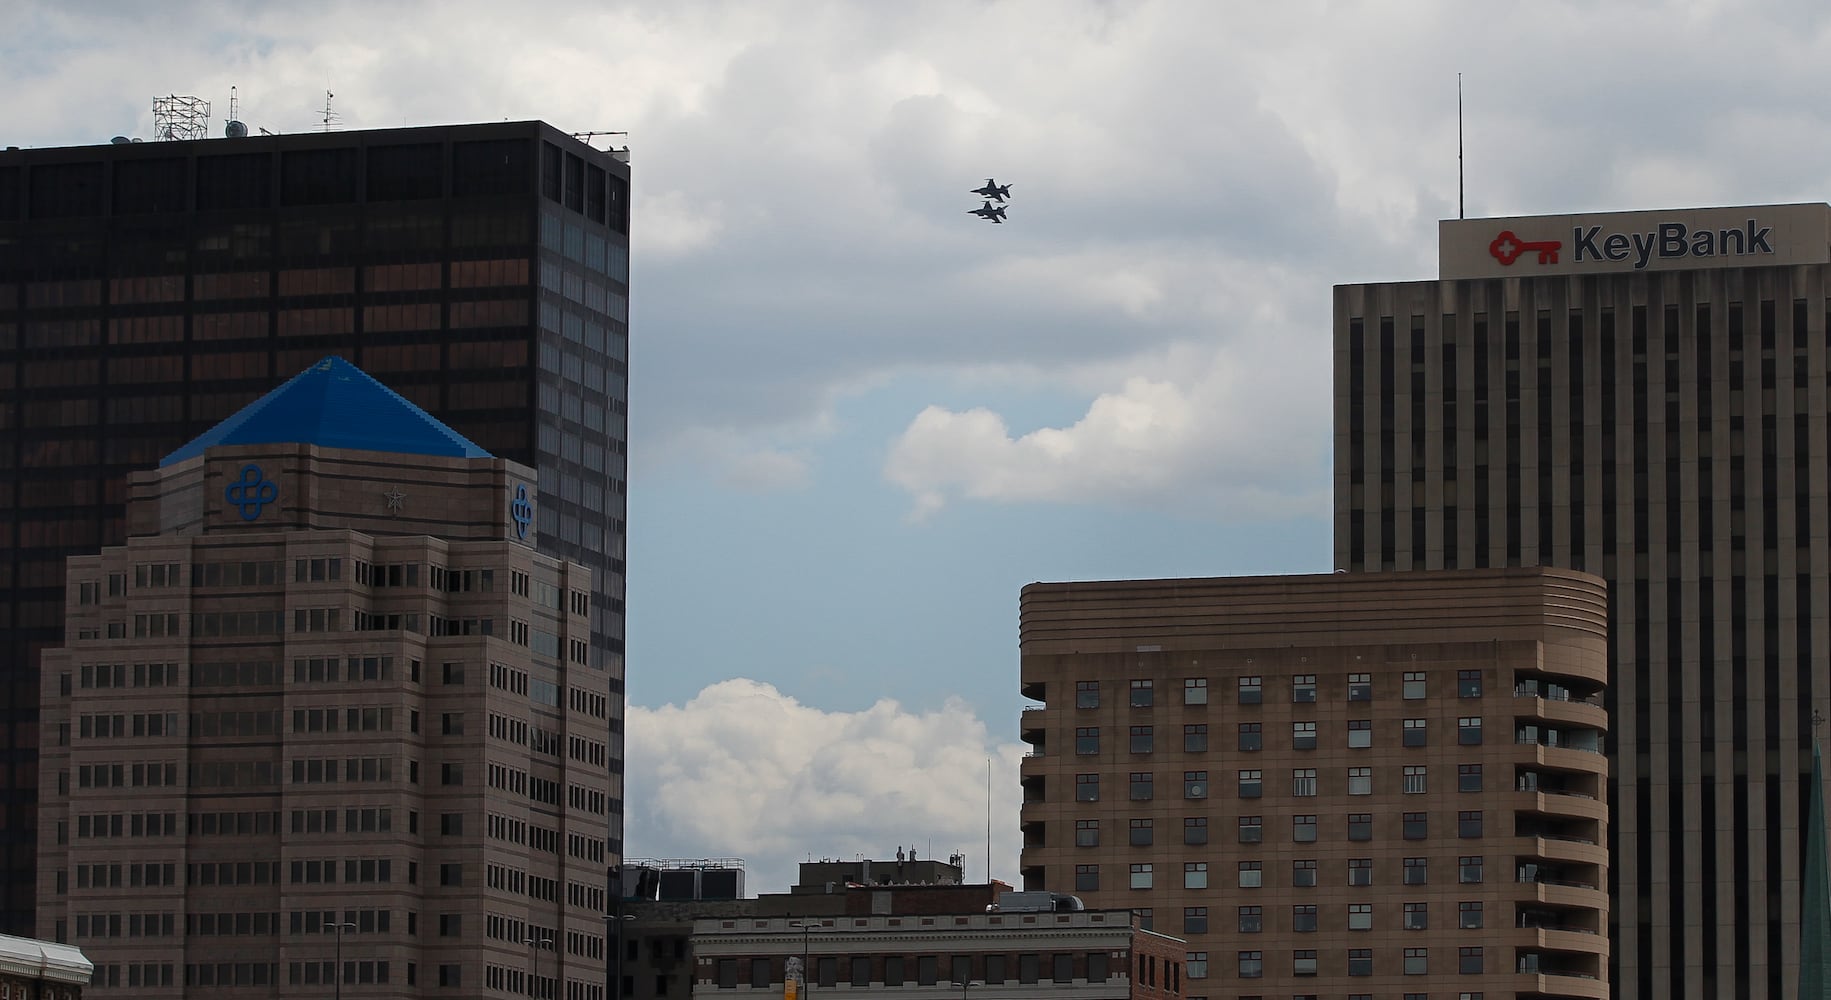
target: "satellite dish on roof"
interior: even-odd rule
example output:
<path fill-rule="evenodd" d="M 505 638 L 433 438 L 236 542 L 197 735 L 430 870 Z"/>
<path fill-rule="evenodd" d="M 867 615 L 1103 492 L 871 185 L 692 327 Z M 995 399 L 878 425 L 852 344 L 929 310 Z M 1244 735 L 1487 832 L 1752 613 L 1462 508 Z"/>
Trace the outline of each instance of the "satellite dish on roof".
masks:
<path fill-rule="evenodd" d="M 129 144 L 131 140 L 127 137 L 122 135 L 116 135 L 110 140 L 111 144 Z"/>
<path fill-rule="evenodd" d="M 227 138 L 241 138 L 246 137 L 248 133 L 248 129 L 244 122 L 236 120 L 230 120 L 225 125 L 224 133 Z"/>

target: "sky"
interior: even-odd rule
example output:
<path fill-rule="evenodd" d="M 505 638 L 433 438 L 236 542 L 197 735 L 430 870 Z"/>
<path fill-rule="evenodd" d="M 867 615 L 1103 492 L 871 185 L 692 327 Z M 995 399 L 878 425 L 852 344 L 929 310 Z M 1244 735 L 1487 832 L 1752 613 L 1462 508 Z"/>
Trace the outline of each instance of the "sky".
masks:
<path fill-rule="evenodd" d="M 1458 214 L 1457 75 L 1463 88 L 1466 212 L 1470 217 L 1826 200 L 1831 194 L 1831 8 L 1808 2 L 1167 2 L 1108 0 L 957 2 L 498 2 L 13 0 L 0 6 L 0 144 L 55 147 L 150 133 L 153 96 L 190 93 L 212 101 L 217 135 L 234 86 L 247 123 L 285 133 L 319 128 L 327 90 L 343 129 L 540 118 L 568 131 L 626 131 L 633 171 L 626 852 L 633 857 L 744 859 L 750 892 L 784 890 L 806 859 L 967 854 L 969 878 L 1018 880 L 1018 593 L 1028 581 L 1330 571 L 1330 316 L 1333 284 L 1433 276 L 1436 221 Z M 986 177 L 1012 184 L 1007 224 L 991 226 L 968 214 Z"/>

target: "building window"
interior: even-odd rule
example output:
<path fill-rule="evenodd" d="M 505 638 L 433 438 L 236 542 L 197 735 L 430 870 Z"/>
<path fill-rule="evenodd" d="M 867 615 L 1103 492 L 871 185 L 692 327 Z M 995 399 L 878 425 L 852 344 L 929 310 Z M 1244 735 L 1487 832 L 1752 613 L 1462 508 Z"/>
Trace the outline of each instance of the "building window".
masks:
<path fill-rule="evenodd" d="M 1292 744 L 1294 750 L 1314 750 L 1317 745 L 1317 724 L 1312 721 L 1301 721 L 1292 723 Z"/>
<path fill-rule="evenodd" d="M 1208 701 L 1208 678 L 1186 678 L 1184 682 L 1184 692 L 1183 701 L 1185 705 L 1206 705 Z"/>
<path fill-rule="evenodd" d="M 1184 817 L 1184 845 L 1204 845 L 1209 842 L 1208 825 L 1207 817 Z"/>
<path fill-rule="evenodd" d="M 1483 905 L 1482 901 L 1464 901 L 1459 903 L 1459 926 L 1463 929 L 1480 929 L 1484 927 Z"/>
<path fill-rule="evenodd" d="M 1183 930 L 1184 934 L 1199 933 L 1206 933 L 1208 929 L 1208 907 L 1184 907 Z"/>
<path fill-rule="evenodd" d="M 1240 861 L 1238 865 L 1238 879 L 1240 888 L 1258 888 L 1262 886 L 1262 863 L 1258 861 Z"/>
<path fill-rule="evenodd" d="M 1478 946 L 1459 948 L 1459 962 L 1458 973 L 1462 975 L 1481 975 L 1484 971 L 1484 957 L 1483 948 Z"/>
<path fill-rule="evenodd" d="M 1406 747 L 1422 747 L 1427 746 L 1426 719 L 1404 719 L 1402 725 L 1402 745 Z"/>
<path fill-rule="evenodd" d="M 1075 747 L 1077 755 L 1097 755 L 1099 751 L 1099 737 L 1100 731 L 1098 727 L 1077 727 L 1075 731 Z"/>
<path fill-rule="evenodd" d="M 1262 910 L 1260 906 L 1239 906 L 1238 911 L 1238 927 L 1239 933 L 1262 933 Z"/>
<path fill-rule="evenodd" d="M 1348 885 L 1353 886 L 1371 886 L 1373 882 L 1373 858 L 1351 858 L 1348 862 Z"/>
<path fill-rule="evenodd" d="M 1100 682 L 1096 680 L 1076 681 L 1076 708 L 1081 709 L 1089 709 L 1098 708 L 1100 704 Z"/>
<path fill-rule="evenodd" d="M 1293 819 L 1293 841 L 1299 843 L 1314 843 L 1317 839 L 1317 817 L 1313 815 L 1295 815 Z"/>
<path fill-rule="evenodd" d="M 1154 776 L 1152 772 L 1131 772 L 1129 779 L 1130 800 L 1135 801 L 1151 801 L 1154 796 Z"/>
<path fill-rule="evenodd" d="M 1185 799 L 1205 799 L 1208 795 L 1208 773 L 1204 771 L 1185 771 L 1184 776 L 1184 791 Z"/>
<path fill-rule="evenodd" d="M 1406 948 L 1404 952 L 1404 964 L 1403 971 L 1405 975 L 1427 975 L 1427 949 L 1421 948 Z"/>
<path fill-rule="evenodd" d="M 1423 765 L 1405 765 L 1403 769 L 1403 781 L 1402 790 L 1403 794 L 1425 794 L 1427 790 L 1427 767 Z"/>
<path fill-rule="evenodd" d="M 1154 931 L 1154 907 L 1136 908 L 1132 911 L 1137 918 L 1139 928 L 1148 931 Z M 988 961 L 992 958 L 988 955 Z"/>
<path fill-rule="evenodd" d="M 1371 673 L 1353 673 L 1348 676 L 1348 701 L 1353 702 L 1371 701 L 1373 696 L 1372 690 Z"/>
<path fill-rule="evenodd" d="M 1262 772 L 1256 769 L 1238 771 L 1238 797 L 1242 799 L 1256 799 L 1262 797 Z"/>
<path fill-rule="evenodd" d="M 1317 975 L 1317 952 L 1312 949 L 1299 949 L 1293 951 L 1293 975 L 1301 977 L 1312 977 Z"/>
<path fill-rule="evenodd" d="M 1262 735 L 1260 723 L 1253 722 L 1251 723 L 1239 723 L 1238 728 L 1238 750 L 1245 752 L 1256 751 L 1262 749 Z"/>
<path fill-rule="evenodd" d="M 1129 821 L 1129 845 L 1134 846 L 1151 846 L 1154 841 L 1153 819 L 1144 818 L 1134 818 Z"/>
<path fill-rule="evenodd" d="M 1372 795 L 1372 788 L 1371 767 L 1354 767 L 1348 769 L 1348 795 Z"/>
<path fill-rule="evenodd" d="M 1371 949 L 1350 949 L 1348 953 L 1348 976 L 1365 976 L 1373 975 L 1373 961 Z"/>
<path fill-rule="evenodd" d="M 1372 927 L 1372 905 L 1365 903 L 1348 904 L 1348 930 L 1353 931 L 1370 931 Z"/>
<path fill-rule="evenodd" d="M 1315 933 L 1318 929 L 1317 907 L 1313 905 L 1297 905 L 1292 907 L 1292 928 L 1295 933 Z"/>
<path fill-rule="evenodd" d="M 1099 821 L 1095 819 L 1076 820 L 1075 831 L 1075 842 L 1077 847 L 1098 847 L 1100 842 L 1099 833 Z"/>
<path fill-rule="evenodd" d="M 771 984 L 772 979 L 771 970 L 771 960 L 767 958 L 752 958 L 751 962 L 750 985 L 752 989 L 767 989 Z"/>
<path fill-rule="evenodd" d="M 1208 726 L 1204 724 L 1196 724 L 1183 726 L 1185 752 L 1194 753 L 1206 752 L 1208 748 Z"/>
<path fill-rule="evenodd" d="M 1482 719 L 1478 717 L 1460 717 L 1458 721 L 1458 744 L 1464 746 L 1479 746 L 1482 742 Z"/>
<path fill-rule="evenodd" d="M 1153 681 L 1149 679 L 1135 679 L 1130 682 L 1130 705 L 1135 708 L 1152 706 L 1154 702 L 1154 694 Z"/>
<path fill-rule="evenodd" d="M 1317 883 L 1318 862 L 1313 859 L 1299 859 L 1292 862 L 1292 887 L 1314 887 Z"/>
<path fill-rule="evenodd" d="M 1184 888 L 1189 889 L 1204 889 L 1208 887 L 1208 864 L 1204 862 L 1185 862 L 1184 867 Z"/>
<path fill-rule="evenodd" d="M 1204 979 L 1208 977 L 1208 956 L 1206 952 L 1188 952 L 1186 955 L 1184 972 L 1189 979 Z"/>
<path fill-rule="evenodd" d="M 1484 858 L 1480 856 L 1461 856 L 1459 860 L 1459 883 L 1464 884 L 1481 884 L 1484 880 Z"/>
<path fill-rule="evenodd" d="M 1458 769 L 1459 775 L 1458 787 L 1460 792 L 1480 792 L 1482 788 L 1482 764 L 1461 764 Z"/>
<path fill-rule="evenodd" d="M 1129 731 L 1129 751 L 1134 754 L 1145 754 L 1152 753 L 1154 748 L 1154 731 L 1152 726 L 1130 726 Z"/>
<path fill-rule="evenodd" d="M 1151 889 L 1153 885 L 1153 869 L 1151 864 L 1147 863 L 1130 865 L 1130 888 L 1135 890 L 1140 889 Z"/>
<path fill-rule="evenodd" d="M 1477 669 L 1458 670 L 1458 694 L 1460 698 L 1469 699 L 1481 698 L 1483 693 L 1482 672 Z"/>
<path fill-rule="evenodd" d="M 1303 674 L 1293 676 L 1293 703 L 1315 703 L 1317 699 L 1316 675 L 1310 674 Z"/>
<path fill-rule="evenodd" d="M 1261 843 L 1263 838 L 1263 822 L 1261 816 L 1253 815 L 1242 815 L 1239 819 L 1239 843 Z"/>
<path fill-rule="evenodd" d="M 1402 864 L 1403 872 L 1402 885 L 1422 885 L 1427 884 L 1427 859 L 1423 857 L 1405 857 Z"/>
<path fill-rule="evenodd" d="M 1403 930 L 1428 930 L 1428 904 L 1424 902 L 1405 902 L 1403 906 Z"/>
<path fill-rule="evenodd" d="M 1076 802 L 1095 802 L 1099 800 L 1099 774 L 1082 773 L 1076 775 Z"/>
<path fill-rule="evenodd" d="M 1099 887 L 1099 864 L 1082 864 L 1075 866 L 1075 887 L 1077 891 L 1097 891 Z"/>
<path fill-rule="evenodd" d="M 1246 979 L 1252 979 L 1261 978 L 1263 974 L 1263 964 L 1262 951 L 1240 951 L 1238 955 L 1239 978 Z"/>
<path fill-rule="evenodd" d="M 1348 841 L 1370 841 L 1372 837 L 1372 814 L 1350 814 L 1348 818 Z"/>
<path fill-rule="evenodd" d="M 1402 695 L 1405 700 L 1423 700 L 1426 696 L 1426 686 L 1425 673 L 1420 671 L 1404 672 L 1402 686 Z"/>
<path fill-rule="evenodd" d="M 1483 813 L 1478 810 L 1475 811 L 1460 811 L 1458 815 L 1458 837 L 1465 839 L 1475 839 L 1483 836 Z"/>
<path fill-rule="evenodd" d="M 1361 748 L 1368 748 L 1372 746 L 1372 720 L 1350 720 L 1348 724 L 1347 738 L 1347 746 L 1352 749 Z"/>
<path fill-rule="evenodd" d="M 1299 797 L 1313 797 L 1317 795 L 1316 768 L 1299 768 L 1292 771 L 1292 795 Z"/>
<path fill-rule="evenodd" d="M 1262 678 L 1258 676 L 1241 676 L 1238 681 L 1238 703 L 1243 705 L 1250 704 L 1260 704 L 1262 700 Z"/>

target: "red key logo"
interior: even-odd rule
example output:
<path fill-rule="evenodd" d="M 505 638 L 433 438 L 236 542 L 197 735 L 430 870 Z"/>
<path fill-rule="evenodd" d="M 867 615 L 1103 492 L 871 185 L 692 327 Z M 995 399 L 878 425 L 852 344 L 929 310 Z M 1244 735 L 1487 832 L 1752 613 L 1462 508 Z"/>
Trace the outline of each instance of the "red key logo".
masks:
<path fill-rule="evenodd" d="M 1511 230 L 1501 231 L 1490 244 L 1489 253 L 1504 266 L 1510 266 L 1521 256 L 1528 252 L 1536 252 L 1538 264 L 1553 264 L 1558 263 L 1562 243 L 1558 241 L 1542 241 L 1532 242 L 1520 240 Z"/>

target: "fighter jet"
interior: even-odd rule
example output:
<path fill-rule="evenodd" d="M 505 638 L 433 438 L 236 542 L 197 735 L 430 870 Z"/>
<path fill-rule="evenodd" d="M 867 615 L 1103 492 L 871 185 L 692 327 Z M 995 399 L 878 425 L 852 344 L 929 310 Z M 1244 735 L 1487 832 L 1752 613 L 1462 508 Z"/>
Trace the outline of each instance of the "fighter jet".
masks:
<path fill-rule="evenodd" d="M 1001 202 L 1005 201 L 1010 195 L 1010 184 L 998 185 L 993 178 L 988 178 L 986 184 L 982 187 L 969 192 L 983 197 L 981 198 L 995 198 Z"/>
<path fill-rule="evenodd" d="M 987 200 L 980 209 L 970 210 L 969 214 L 973 214 L 995 224 L 1001 224 L 1005 218 L 1006 207 L 1001 205 L 997 207 L 992 206 Z"/>

